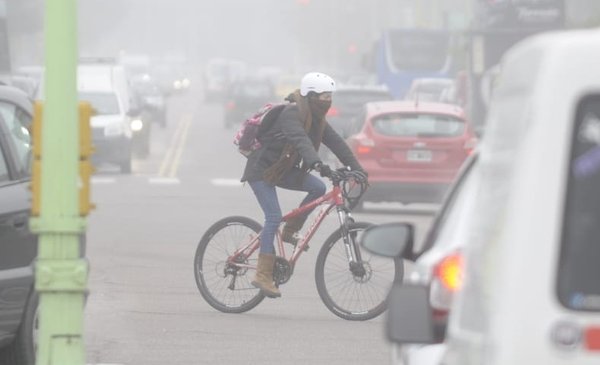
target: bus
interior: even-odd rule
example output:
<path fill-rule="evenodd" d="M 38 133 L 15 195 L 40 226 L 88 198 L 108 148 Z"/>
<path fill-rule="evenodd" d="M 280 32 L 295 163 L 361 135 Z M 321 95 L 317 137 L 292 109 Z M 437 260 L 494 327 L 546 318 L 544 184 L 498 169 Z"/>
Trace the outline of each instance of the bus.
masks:
<path fill-rule="evenodd" d="M 450 77 L 452 65 L 450 48 L 451 44 L 451 36 L 449 32 L 444 30 L 420 29 L 391 29 L 384 31 L 380 39 L 376 42 L 374 52 L 374 67 L 378 82 L 386 86 L 395 99 L 403 99 L 413 80 L 419 78 L 445 78 Z"/>

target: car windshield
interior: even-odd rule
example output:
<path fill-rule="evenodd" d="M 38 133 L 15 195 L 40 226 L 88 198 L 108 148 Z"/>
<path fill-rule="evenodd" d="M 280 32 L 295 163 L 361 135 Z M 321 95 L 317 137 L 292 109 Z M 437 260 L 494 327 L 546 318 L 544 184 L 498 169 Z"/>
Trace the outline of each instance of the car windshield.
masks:
<path fill-rule="evenodd" d="M 377 133 L 389 136 L 402 137 L 453 137 L 463 135 L 465 128 L 465 122 L 452 116 L 433 114 L 415 114 L 391 113 L 389 114 L 379 115 L 372 119 L 371 123 L 374 129 Z"/>
<path fill-rule="evenodd" d="M 79 92 L 79 100 L 86 101 L 90 102 L 97 115 L 111 115 L 120 114 L 120 110 L 119 105 L 116 94 L 108 92 Z"/>
<path fill-rule="evenodd" d="M 577 310 L 600 311 L 600 246 L 598 238 L 600 234 L 600 190 L 600 95 L 587 99 L 582 102 L 577 113 L 569 173 L 563 231 L 561 259 L 558 276 L 558 292 L 560 300 L 566 307 Z"/>

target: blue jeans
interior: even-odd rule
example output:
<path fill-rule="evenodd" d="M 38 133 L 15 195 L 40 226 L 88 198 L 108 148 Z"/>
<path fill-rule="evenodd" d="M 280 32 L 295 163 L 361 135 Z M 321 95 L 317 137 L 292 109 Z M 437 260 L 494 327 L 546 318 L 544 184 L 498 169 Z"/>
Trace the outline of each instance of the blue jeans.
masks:
<path fill-rule="evenodd" d="M 264 213 L 265 217 L 264 225 L 260 237 L 260 253 L 275 253 L 274 242 L 275 235 L 282 220 L 282 214 L 277 195 L 276 187 L 262 180 L 258 181 L 253 181 L 249 183 Z M 301 206 L 308 203 L 324 195 L 326 191 L 326 185 L 318 178 L 310 174 L 300 174 L 298 169 L 291 172 L 285 175 L 277 186 L 285 189 L 299 191 L 304 191 L 308 193 L 299 206 Z M 306 215 L 311 214 L 308 211 Z"/>

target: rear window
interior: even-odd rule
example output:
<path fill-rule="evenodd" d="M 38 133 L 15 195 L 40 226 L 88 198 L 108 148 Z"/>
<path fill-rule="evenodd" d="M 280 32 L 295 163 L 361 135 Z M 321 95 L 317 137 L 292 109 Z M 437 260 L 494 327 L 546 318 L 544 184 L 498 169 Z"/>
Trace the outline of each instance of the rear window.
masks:
<path fill-rule="evenodd" d="M 377 133 L 389 136 L 406 137 L 452 137 L 464 135 L 465 125 L 464 121 L 451 116 L 432 114 L 383 114 L 372 119 L 371 123 L 374 129 Z"/>
<path fill-rule="evenodd" d="M 566 199 L 560 262 L 558 276 L 558 292 L 561 302 L 567 307 L 575 310 L 592 311 L 600 311 L 600 165 L 600 95 L 594 95 L 583 99 L 578 108 L 576 115 L 572 144 Z"/>
<path fill-rule="evenodd" d="M 79 100 L 87 101 L 91 104 L 95 111 L 99 115 L 113 115 L 120 114 L 120 110 L 118 100 L 116 94 L 112 93 L 86 92 L 79 92 Z"/>

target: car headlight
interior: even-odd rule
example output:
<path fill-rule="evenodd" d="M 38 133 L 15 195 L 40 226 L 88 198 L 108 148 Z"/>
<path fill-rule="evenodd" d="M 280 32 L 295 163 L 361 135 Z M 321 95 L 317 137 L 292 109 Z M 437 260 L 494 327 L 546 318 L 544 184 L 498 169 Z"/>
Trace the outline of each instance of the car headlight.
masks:
<path fill-rule="evenodd" d="M 182 82 L 180 80 L 176 80 L 175 82 L 174 80 L 173 87 L 177 90 L 178 90 L 182 88 Z"/>
<path fill-rule="evenodd" d="M 110 124 L 105 127 L 104 132 L 105 136 L 112 136 L 121 135 L 125 133 L 125 129 L 123 124 L 124 123 L 120 122 L 118 123 L 114 123 Z"/>
<path fill-rule="evenodd" d="M 137 118 L 132 120 L 130 126 L 132 131 L 135 132 L 141 131 L 143 128 L 143 122 L 141 119 Z"/>
<path fill-rule="evenodd" d="M 190 86 L 191 82 L 188 78 L 184 78 L 182 81 L 182 87 L 184 88 L 188 88 Z"/>

